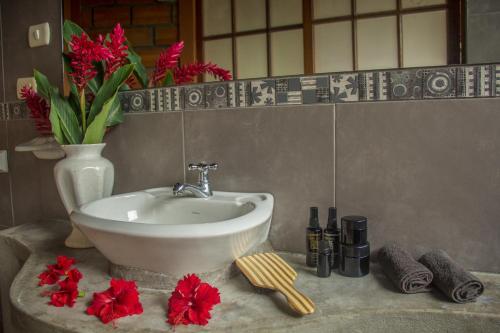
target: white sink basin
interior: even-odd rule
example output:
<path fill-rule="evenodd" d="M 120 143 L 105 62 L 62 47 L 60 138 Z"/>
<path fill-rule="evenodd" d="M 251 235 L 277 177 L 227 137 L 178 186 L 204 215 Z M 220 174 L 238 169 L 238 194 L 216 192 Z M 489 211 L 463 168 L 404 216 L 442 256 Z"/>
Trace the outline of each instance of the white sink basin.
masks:
<path fill-rule="evenodd" d="M 160 188 L 113 196 L 95 201 L 84 205 L 72 213 L 70 218 L 108 260 L 117 265 L 140 268 L 150 271 L 180 276 L 189 273 L 201 273 L 212 272 L 227 266 L 235 259 L 267 240 L 271 221 L 274 200 L 272 195 L 263 193 L 214 192 L 212 197 L 203 199 L 186 196 L 173 197 L 172 188 Z"/>

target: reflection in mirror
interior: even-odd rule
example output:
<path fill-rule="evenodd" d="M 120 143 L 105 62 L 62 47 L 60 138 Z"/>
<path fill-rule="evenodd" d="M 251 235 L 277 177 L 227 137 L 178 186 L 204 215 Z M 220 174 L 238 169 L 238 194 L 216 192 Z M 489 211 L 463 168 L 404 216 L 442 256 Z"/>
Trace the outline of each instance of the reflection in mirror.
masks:
<path fill-rule="evenodd" d="M 466 58 L 476 59 L 477 53 L 465 48 L 468 44 L 465 39 L 471 32 L 479 7 L 464 0 L 449 1 L 445 0 L 217 0 L 64 0 L 66 18 L 77 21 L 93 38 L 119 21 L 125 27 L 127 37 L 140 56 L 148 71 L 152 71 L 159 53 L 177 40 L 185 40 L 186 48 L 180 63 L 211 62 L 231 71 L 235 79 L 342 71 L 447 65 L 465 63 Z M 499 61 L 500 46 L 486 61 L 490 62 Z M 213 77 L 206 75 L 197 77 L 200 81 L 212 81 Z M 477 2 L 488 3 L 495 0 L 477 0 Z"/>

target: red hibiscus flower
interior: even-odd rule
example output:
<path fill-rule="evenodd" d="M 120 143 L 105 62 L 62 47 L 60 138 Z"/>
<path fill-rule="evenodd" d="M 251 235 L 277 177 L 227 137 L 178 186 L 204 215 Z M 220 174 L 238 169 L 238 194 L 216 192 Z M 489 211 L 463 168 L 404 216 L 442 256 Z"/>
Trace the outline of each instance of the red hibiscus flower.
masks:
<path fill-rule="evenodd" d="M 87 309 L 87 314 L 98 316 L 103 323 L 108 323 L 122 317 L 142 313 L 143 309 L 139 299 L 139 293 L 135 281 L 131 281 L 111 279 L 110 284 L 110 288 L 102 292 L 94 293 L 92 303 Z"/>
<path fill-rule="evenodd" d="M 31 112 L 30 113 L 31 117 L 35 120 L 36 129 L 38 130 L 41 135 L 51 135 L 52 133 L 50 119 L 49 121 L 50 107 L 46 101 L 37 94 L 32 87 L 28 86 L 24 86 L 21 90 L 21 96 L 25 101 L 27 105 Z"/>
<path fill-rule="evenodd" d="M 184 42 L 180 41 L 173 44 L 167 49 L 165 51 L 161 52 L 155 64 L 155 68 L 151 75 L 151 81 L 154 86 L 162 82 L 167 74 L 167 70 L 172 69 L 176 67 L 181 54 L 184 47 Z"/>
<path fill-rule="evenodd" d="M 77 86 L 78 91 L 82 91 L 90 80 L 91 80 L 97 75 L 97 71 L 95 68 L 93 63 L 108 59 L 113 57 L 109 49 L 105 47 L 102 43 L 92 41 L 84 32 L 81 36 L 76 35 L 72 35 L 72 38 L 69 44 L 71 51 L 69 55 L 72 72 L 69 74 L 73 83 Z"/>
<path fill-rule="evenodd" d="M 109 36 L 109 40 L 104 40 L 104 45 L 108 48 L 111 53 L 112 57 L 105 59 L 106 64 L 105 77 L 107 78 L 119 68 L 124 65 L 127 61 L 127 52 L 128 46 L 124 44 L 126 43 L 125 31 L 118 22 Z M 102 42 L 103 39 L 101 35 L 98 39 Z"/>
<path fill-rule="evenodd" d="M 75 303 L 76 299 L 80 294 L 78 290 L 78 283 L 82 277 L 82 275 L 77 269 L 73 269 L 68 272 L 66 280 L 57 282 L 60 288 L 58 291 L 50 293 L 50 300 L 49 304 L 58 307 L 62 307 L 66 305 L 72 308 Z"/>
<path fill-rule="evenodd" d="M 203 282 L 194 274 L 189 274 L 179 281 L 168 302 L 169 307 L 167 316 L 168 318 L 168 323 L 174 326 L 181 324 L 187 325 L 189 324 L 206 325 L 211 317 L 210 312 L 215 304 L 220 304 L 220 297 L 218 289 Z"/>
<path fill-rule="evenodd" d="M 67 275 L 70 270 L 71 266 L 75 263 L 75 259 L 64 256 L 57 256 L 57 263 L 53 264 L 47 265 L 47 270 L 41 273 L 38 277 L 40 281 L 39 281 L 38 285 L 41 286 L 48 284 L 54 284 L 59 281 L 60 276 Z"/>
<path fill-rule="evenodd" d="M 174 69 L 174 78 L 176 84 L 182 84 L 192 82 L 195 77 L 201 74 L 206 73 L 211 75 L 215 78 L 224 81 L 231 80 L 232 77 L 230 72 L 211 63 L 195 63 L 189 64 Z"/>

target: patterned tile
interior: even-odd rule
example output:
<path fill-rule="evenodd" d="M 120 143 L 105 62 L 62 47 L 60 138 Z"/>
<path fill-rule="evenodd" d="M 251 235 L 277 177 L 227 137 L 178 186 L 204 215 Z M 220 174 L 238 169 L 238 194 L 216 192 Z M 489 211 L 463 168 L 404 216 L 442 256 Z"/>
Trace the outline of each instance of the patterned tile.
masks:
<path fill-rule="evenodd" d="M 496 74 L 493 74 L 493 65 L 483 65 L 478 67 L 476 74 L 476 83 L 475 92 L 476 96 L 487 97 L 494 95 L 493 79 Z"/>
<path fill-rule="evenodd" d="M 351 73 L 349 74 L 334 74 L 330 76 L 330 102 L 335 103 L 342 102 L 359 101 L 359 94 L 358 73 Z"/>
<path fill-rule="evenodd" d="M 410 70 L 406 70 L 392 71 L 388 72 L 390 85 L 389 93 L 388 95 L 390 100 L 422 99 L 422 70 L 418 69 L 414 69 Z"/>
<path fill-rule="evenodd" d="M 170 111 L 171 109 L 170 92 L 170 88 L 161 88 L 159 89 L 152 89 L 148 90 L 150 99 L 150 112 L 163 112 Z"/>
<path fill-rule="evenodd" d="M 432 69 L 423 69 L 423 98 L 450 98 L 456 96 L 456 68 L 434 68 Z"/>
<path fill-rule="evenodd" d="M 227 96 L 228 100 L 228 106 L 231 107 L 236 107 L 237 97 L 236 82 L 232 81 L 233 82 L 228 82 L 227 86 L 228 88 Z"/>
<path fill-rule="evenodd" d="M 13 102 L 8 104 L 8 119 L 13 119 L 11 120 L 18 119 L 24 119 L 29 118 L 29 111 L 25 102 L 24 101 L 21 101 L 17 102 Z"/>
<path fill-rule="evenodd" d="M 303 104 L 325 103 L 329 103 L 330 99 L 329 78 L 330 77 L 326 76 L 306 77 L 301 77 L 300 79 L 302 94 L 302 98 Z"/>
<path fill-rule="evenodd" d="M 9 119 L 8 110 L 8 104 L 6 103 L 0 103 L 0 120 L 7 120 Z"/>
<path fill-rule="evenodd" d="M 224 108 L 228 107 L 228 83 L 219 83 L 217 84 L 212 84 L 205 86 L 206 106 L 208 108 Z"/>
<path fill-rule="evenodd" d="M 387 100 L 388 96 L 388 76 L 387 72 L 383 71 L 384 72 L 367 72 L 359 74 L 359 99 L 363 101 L 370 101 Z"/>
<path fill-rule="evenodd" d="M 237 87 L 236 102 L 236 106 L 241 107 L 245 107 L 250 105 L 249 86 L 249 82 L 247 81 L 239 81 L 235 83 Z"/>
<path fill-rule="evenodd" d="M 205 90 L 203 85 L 199 85 L 195 86 L 184 86 L 184 104 L 186 110 L 196 110 L 205 108 Z"/>
<path fill-rule="evenodd" d="M 171 95 L 171 109 L 174 111 L 180 111 L 184 109 L 183 88 L 181 87 L 172 87 L 171 89 L 170 87 Z"/>
<path fill-rule="evenodd" d="M 457 97 L 475 97 L 475 80 L 477 68 L 476 66 L 467 66 L 465 67 L 461 67 L 457 68 Z"/>
<path fill-rule="evenodd" d="M 275 93 L 275 80 L 259 80 L 257 81 L 251 81 L 250 85 L 251 89 L 250 94 L 250 106 L 268 106 L 276 104 Z"/>
<path fill-rule="evenodd" d="M 494 83 L 495 96 L 500 96 L 500 65 L 494 65 L 494 75 L 495 85 Z"/>
<path fill-rule="evenodd" d="M 276 104 L 302 104 L 302 92 L 301 87 L 300 78 L 297 77 L 293 78 L 277 79 L 276 82 Z"/>
<path fill-rule="evenodd" d="M 147 90 L 135 90 L 133 91 L 127 91 L 119 93 L 119 98 L 121 102 L 122 106 L 124 112 L 146 112 L 150 111 L 150 96 Z"/>

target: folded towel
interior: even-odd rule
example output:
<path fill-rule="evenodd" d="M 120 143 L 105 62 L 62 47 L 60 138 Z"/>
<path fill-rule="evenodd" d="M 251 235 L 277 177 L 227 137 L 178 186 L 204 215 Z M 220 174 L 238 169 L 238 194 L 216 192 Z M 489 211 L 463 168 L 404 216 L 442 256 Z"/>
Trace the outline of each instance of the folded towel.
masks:
<path fill-rule="evenodd" d="M 432 283 L 446 295 L 455 302 L 460 303 L 471 302 L 476 300 L 476 298 L 482 294 L 484 290 L 484 286 L 479 279 L 464 269 L 449 257 L 445 251 L 441 250 L 433 250 L 423 255 L 419 260 L 419 262 L 426 266 L 433 273 L 434 278 Z"/>
<path fill-rule="evenodd" d="M 379 250 L 378 259 L 383 271 L 399 290 L 404 293 L 416 293 L 430 291 L 429 285 L 431 284 L 433 277 L 432 272 L 423 265 L 415 260 L 411 255 L 402 248 L 395 244 L 389 244 L 391 245 L 386 245 Z"/>

